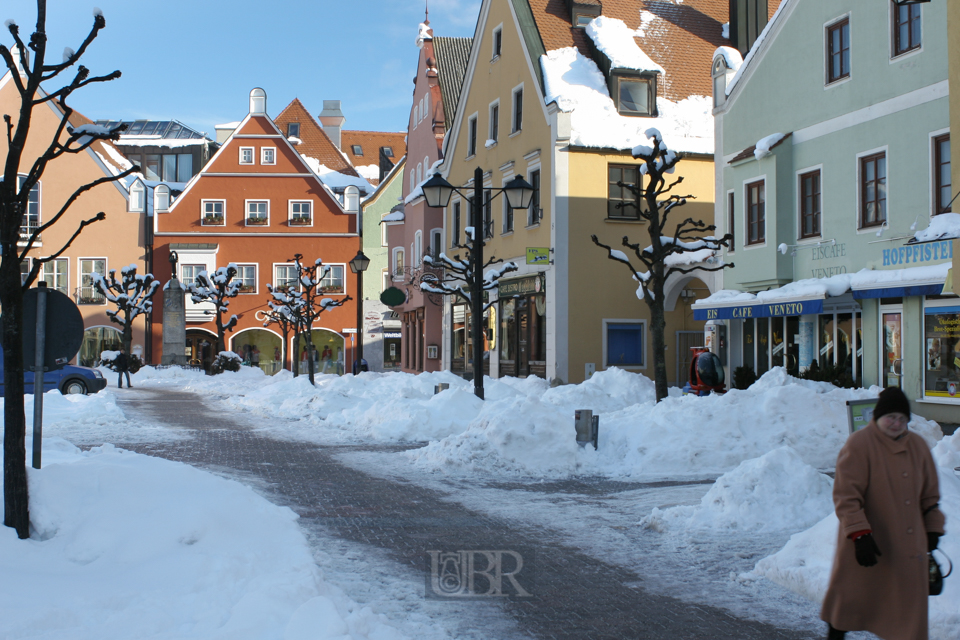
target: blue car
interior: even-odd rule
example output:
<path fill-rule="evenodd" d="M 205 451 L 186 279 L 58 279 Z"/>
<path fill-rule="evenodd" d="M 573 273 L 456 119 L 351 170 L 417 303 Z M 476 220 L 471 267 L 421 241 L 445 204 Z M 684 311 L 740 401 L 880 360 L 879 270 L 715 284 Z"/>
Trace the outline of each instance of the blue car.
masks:
<path fill-rule="evenodd" d="M 62 369 L 46 372 L 44 376 L 44 392 L 57 389 L 63 394 L 82 394 L 95 393 L 105 388 L 107 382 L 99 370 L 87 367 L 65 365 Z M 25 374 L 25 393 L 33 394 L 34 389 L 34 373 L 28 370 Z M 4 393 L 3 370 L 4 361 L 2 348 L 0 348 L 0 394 Z"/>

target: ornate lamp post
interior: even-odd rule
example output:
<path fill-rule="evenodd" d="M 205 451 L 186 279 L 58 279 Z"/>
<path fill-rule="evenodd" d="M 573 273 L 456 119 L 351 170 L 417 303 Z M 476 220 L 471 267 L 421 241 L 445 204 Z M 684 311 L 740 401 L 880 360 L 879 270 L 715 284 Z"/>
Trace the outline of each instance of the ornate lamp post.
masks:
<path fill-rule="evenodd" d="M 472 234 L 469 234 L 470 264 L 473 277 L 472 289 L 470 298 L 472 319 L 474 377 L 475 396 L 484 400 L 483 375 L 483 359 L 484 345 L 482 327 L 483 301 L 483 274 L 479 272 L 483 267 L 483 249 L 486 232 L 483 216 L 483 170 L 479 167 L 475 168 L 473 194 L 469 195 L 457 189 L 437 173 L 429 180 L 423 184 L 422 189 L 427 205 L 436 208 L 446 208 L 454 191 L 472 201 Z M 508 205 L 513 209 L 524 209 L 528 207 L 534 194 L 534 188 L 520 176 L 516 176 L 502 188 L 491 190 L 491 200 L 502 193 L 506 195 Z"/>
<path fill-rule="evenodd" d="M 357 274 L 357 355 L 354 367 L 354 374 L 359 374 L 363 356 L 363 272 L 368 268 L 370 261 L 368 257 L 360 249 L 355 257 L 349 263 L 352 272 Z"/>

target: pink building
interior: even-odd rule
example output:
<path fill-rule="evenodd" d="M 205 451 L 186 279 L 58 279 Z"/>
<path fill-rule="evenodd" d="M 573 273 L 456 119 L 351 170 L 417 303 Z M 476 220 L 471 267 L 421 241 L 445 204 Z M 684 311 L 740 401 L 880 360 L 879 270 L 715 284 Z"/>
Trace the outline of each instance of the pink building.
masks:
<path fill-rule="evenodd" d="M 443 234 L 443 210 L 427 206 L 418 185 L 431 176 L 430 168 L 442 158 L 443 141 L 448 128 L 452 125 L 472 43 L 472 38 L 434 38 L 428 19 L 419 28 L 417 43 L 419 53 L 413 100 L 407 135 L 406 175 L 403 187 L 404 211 L 392 213 L 387 222 L 391 283 L 406 294 L 406 302 L 394 308 L 402 320 L 401 365 L 404 372 L 436 371 L 441 369 L 443 299 L 439 295 L 422 293 L 417 285 L 424 268 L 422 259 L 425 254 L 438 255 L 445 245 Z"/>

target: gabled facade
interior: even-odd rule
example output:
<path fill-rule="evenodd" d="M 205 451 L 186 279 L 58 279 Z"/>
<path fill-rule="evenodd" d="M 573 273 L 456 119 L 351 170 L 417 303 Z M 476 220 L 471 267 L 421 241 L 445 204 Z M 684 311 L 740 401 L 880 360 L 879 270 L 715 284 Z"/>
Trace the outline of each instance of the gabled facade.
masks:
<path fill-rule="evenodd" d="M 451 120 L 446 119 L 455 113 L 471 44 L 470 38 L 436 38 L 427 21 L 420 25 L 417 40 L 419 52 L 407 137 L 408 156 L 402 190 L 403 199 L 402 220 L 385 223 L 389 244 L 389 263 L 391 267 L 391 285 L 403 291 L 406 297 L 404 303 L 394 307 L 402 322 L 401 366 L 403 371 L 414 373 L 441 370 L 441 347 L 443 340 L 443 299 L 435 294 L 426 294 L 419 289 L 419 279 L 425 272 L 423 255 L 437 256 L 444 251 L 451 252 L 444 240 L 443 210 L 427 206 L 419 185 L 432 176 L 431 169 L 443 158 L 445 137 Z"/>
<path fill-rule="evenodd" d="M 82 221 L 104 211 L 106 219 L 85 229 L 61 256 L 45 265 L 41 276 L 49 286 L 71 297 L 78 305 L 84 320 L 84 338 L 76 363 L 91 367 L 98 363 L 102 351 L 119 349 L 120 342 L 119 325 L 112 323 L 105 313 L 112 308 L 93 288 L 92 273 L 104 274 L 135 263 L 140 274 L 149 270 L 149 235 L 152 230 L 146 214 L 128 212 L 128 192 L 124 183 L 119 181 L 99 185 L 79 197 L 55 225 L 43 233 L 28 255 L 27 268 L 33 258 L 47 257 L 63 247 Z M 83 153 L 64 155 L 50 163 L 32 198 L 21 232 L 22 246 L 34 231 L 56 215 L 79 186 L 125 171 L 130 165 L 110 142 L 96 142 Z M 52 139 L 64 116 L 53 100 L 34 109 L 21 172 L 26 172 Z M 9 72 L 0 77 L 0 112 L 16 118 L 20 107 L 18 92 Z M 153 358 L 146 341 L 147 318 L 141 316 L 134 321 L 133 351 L 150 362 Z M 69 127 L 76 127 L 93 123 L 74 111 Z M 6 145 L 0 147 L 0 163 L 6 159 Z"/>
<path fill-rule="evenodd" d="M 179 256 L 177 275 L 184 284 L 193 281 L 197 272 L 236 263 L 240 267 L 241 293 L 231 301 L 229 313 L 239 315 L 239 324 L 227 338 L 227 349 L 238 353 L 248 365 L 258 366 L 269 374 L 293 366 L 302 367 L 303 354 L 291 354 L 292 334 L 286 346 L 275 324 L 264 328 L 262 314 L 268 299 L 267 282 L 279 287 L 296 284 L 296 276 L 290 261 L 299 252 L 309 264 L 318 258 L 333 269 L 321 288 L 331 298 L 350 296 L 355 300 L 322 314 L 311 335 L 317 353 L 333 353 L 329 361 L 319 363 L 319 372 L 342 373 L 346 363 L 353 361 L 353 338 L 348 335 L 356 325 L 355 280 L 349 277 L 349 263 L 360 247 L 358 228 L 358 200 L 347 209 L 313 171 L 267 114 L 265 93 L 257 88 L 250 95 L 250 112 L 236 127 L 210 162 L 187 185 L 166 211 L 162 205 L 154 212 L 155 276 L 166 282 L 171 276 L 169 257 L 172 250 Z M 195 304 L 187 298 L 188 359 L 207 368 L 214 357 L 215 324 L 210 303 Z M 163 343 L 159 318 L 152 338 L 158 355 Z"/>
<path fill-rule="evenodd" d="M 686 155 L 678 170 L 684 177 L 684 191 L 696 197 L 682 210 L 682 216 L 713 222 L 712 140 L 709 69 L 713 50 L 725 43 L 722 26 L 727 20 L 728 2 L 717 0 L 691 0 L 683 3 L 522 0 L 484 0 L 457 112 L 446 146 L 443 174 L 453 184 L 470 189 L 475 167 L 483 168 L 485 188 L 499 188 L 519 174 L 538 190 L 529 211 L 509 211 L 501 195 L 486 210 L 486 255 L 517 262 L 521 268 L 500 281 L 499 300 L 487 316 L 490 375 L 536 375 L 563 382 L 579 383 L 598 370 L 614 366 L 652 376 L 653 360 L 649 357 L 649 313 L 626 269 L 612 262 L 590 239 L 594 233 L 605 243 L 618 245 L 623 235 L 647 245 L 646 225 L 630 210 L 617 207 L 626 194 L 615 182 L 636 180 L 641 162 L 632 158 L 631 148 L 648 141 L 643 132 L 652 127 L 661 130 L 668 144 Z M 703 323 L 694 320 L 689 302 L 717 288 L 717 278 L 701 274 L 670 282 L 667 306 L 668 358 L 670 383 L 683 384 L 688 343 L 703 344 Z M 444 363 L 455 371 L 470 371 L 469 310 L 458 304 L 448 311 Z M 455 196 L 445 216 L 447 252 L 469 225 L 469 203 Z M 611 28 L 615 37 L 627 34 L 613 49 L 606 47 Z"/>
<path fill-rule="evenodd" d="M 951 197 L 950 122 L 948 86 L 947 3 L 940 2 L 906 5 L 865 0 L 841 0 L 825 3 L 784 0 L 743 63 L 728 52 L 718 52 L 714 65 L 717 138 L 716 165 L 716 217 L 723 230 L 734 233 L 735 243 L 724 257 L 738 266 L 725 274 L 724 288 L 742 293 L 717 296 L 698 306 L 697 315 L 728 324 L 731 368 L 748 364 L 759 374 L 776 365 L 795 375 L 810 367 L 836 367 L 838 373 L 862 384 L 901 385 L 921 415 L 954 423 L 960 415 L 959 382 L 951 346 L 957 338 L 946 328 L 960 316 L 956 297 L 941 294 L 952 255 L 952 245 L 932 232 Z M 790 109 L 773 108 L 770 96 Z"/>

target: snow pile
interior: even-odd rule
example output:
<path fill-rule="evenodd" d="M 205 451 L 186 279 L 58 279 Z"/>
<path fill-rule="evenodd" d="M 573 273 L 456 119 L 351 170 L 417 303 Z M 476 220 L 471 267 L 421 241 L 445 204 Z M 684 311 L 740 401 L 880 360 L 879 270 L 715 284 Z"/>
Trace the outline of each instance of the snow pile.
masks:
<path fill-rule="evenodd" d="M 144 638 L 253 638 L 293 640 L 321 638 L 399 638 L 399 634 L 368 609 L 359 607 L 336 588 L 324 583 L 292 510 L 269 503 L 247 487 L 182 464 L 123 451 L 107 444 L 84 452 L 62 439 L 45 439 L 43 470 L 27 469 L 31 502 L 31 539 L 21 542 L 12 529 L 0 526 L 0 563 L 5 579 L 0 587 L 0 637 L 97 639 Z"/>
<path fill-rule="evenodd" d="M 379 180 L 380 176 L 380 170 L 379 165 L 373 164 L 357 166 L 353 167 L 360 176 L 368 181 Z"/>
<path fill-rule="evenodd" d="M 357 186 L 363 194 L 367 194 L 372 193 L 375 189 L 365 178 L 347 175 L 334 170 L 321 163 L 317 159 L 307 156 L 302 156 L 305 162 L 308 166 L 326 186 L 332 189 L 344 188 L 348 186 Z"/>
<path fill-rule="evenodd" d="M 783 140 L 786 134 L 782 133 L 775 133 L 761 139 L 756 143 L 754 153 L 755 158 L 759 160 L 770 155 L 773 148 Z"/>
<path fill-rule="evenodd" d="M 119 144 L 131 146 L 154 146 L 168 148 L 180 148 L 192 146 L 198 146 L 207 144 L 210 140 L 203 138 L 164 138 L 158 135 L 127 135 L 121 134 Z"/>
<path fill-rule="evenodd" d="M 679 506 L 662 510 L 655 508 L 650 515 L 640 521 L 641 526 L 660 531 L 675 528 L 761 532 L 802 529 L 816 522 L 832 509 L 832 480 L 804 462 L 792 448 L 785 446 L 769 452 L 758 458 L 745 461 L 736 468 L 720 477 L 697 506 Z"/>
<path fill-rule="evenodd" d="M 624 149 L 632 148 L 634 141 L 642 136 L 652 121 L 677 151 L 714 153 L 714 130 L 711 98 L 704 96 L 692 96 L 676 103 L 662 98 L 657 99 L 658 117 L 654 119 L 623 116 L 619 114 L 609 93 L 604 77 L 595 62 L 584 56 L 574 47 L 552 50 L 541 58 L 548 103 L 555 100 L 562 111 L 571 113 L 571 144 L 586 147 Z"/>
<path fill-rule="evenodd" d="M 836 547 L 839 523 L 833 512 L 812 527 L 792 536 L 787 544 L 777 553 L 761 560 L 746 578 L 764 577 L 816 602 L 821 602 L 826 592 Z M 938 465 L 941 498 L 940 507 L 947 519 L 947 532 L 940 542 L 940 548 L 954 561 L 960 560 L 960 537 L 955 524 L 960 521 L 960 480 L 953 468 L 960 445 L 960 437 L 956 435 L 943 439 L 932 451 Z M 930 640 L 945 640 L 960 637 L 960 581 L 948 577 L 944 583 L 944 590 L 941 595 L 930 599 Z"/>
<path fill-rule="evenodd" d="M 610 60 L 612 69 L 630 69 L 640 71 L 654 71 L 664 74 L 664 69 L 653 61 L 637 44 L 635 38 L 637 33 L 632 30 L 621 20 L 601 15 L 590 22 L 586 28 L 586 32 L 597 48 Z"/>
<path fill-rule="evenodd" d="M 928 227 L 915 233 L 914 238 L 915 242 L 924 242 L 956 238 L 960 238 L 960 213 L 946 213 L 932 216 Z"/>

